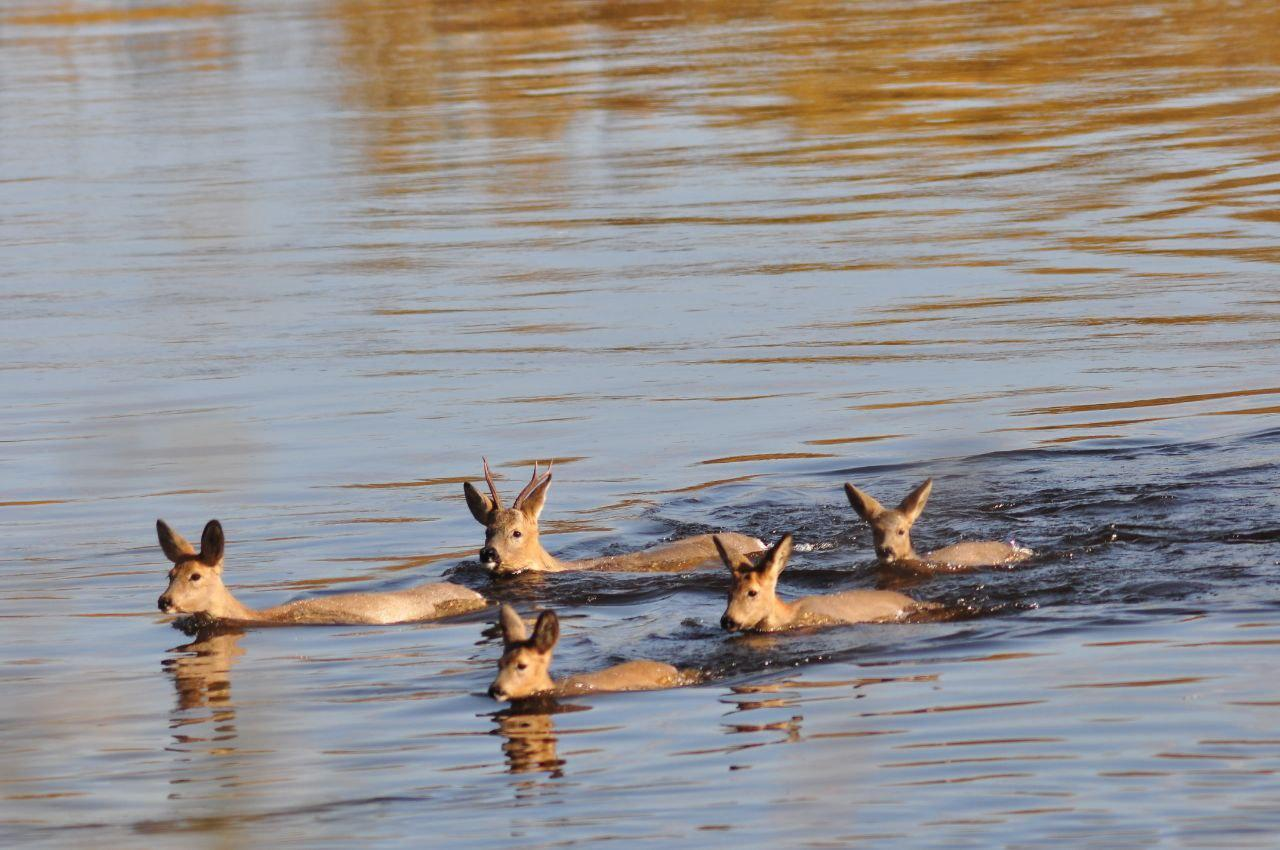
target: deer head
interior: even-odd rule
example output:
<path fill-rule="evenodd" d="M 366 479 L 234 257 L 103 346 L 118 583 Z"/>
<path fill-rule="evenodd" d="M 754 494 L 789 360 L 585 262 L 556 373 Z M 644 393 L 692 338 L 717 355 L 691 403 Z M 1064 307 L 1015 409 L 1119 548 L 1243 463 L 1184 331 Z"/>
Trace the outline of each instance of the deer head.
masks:
<path fill-rule="evenodd" d="M 502 701 L 516 700 L 551 691 L 554 687 L 549 671 L 552 651 L 559 638 L 559 621 L 554 611 L 543 611 L 536 621 L 532 637 L 528 637 L 524 622 L 512 607 L 504 604 L 501 609 L 500 622 L 504 645 L 504 652 L 499 662 L 499 672 L 488 690 L 489 696 Z"/>
<path fill-rule="evenodd" d="M 747 631 L 770 626 L 774 621 L 785 614 L 784 606 L 775 593 L 777 580 L 792 550 L 793 536 L 789 532 L 763 553 L 757 564 L 744 555 L 727 547 L 719 535 L 713 538 L 722 560 L 731 572 L 732 582 L 725 611 L 721 619 L 721 627 L 729 631 Z"/>
<path fill-rule="evenodd" d="M 159 610 L 166 613 L 187 614 L 207 614 L 214 617 L 225 616 L 231 595 L 223 584 L 222 573 L 225 540 L 221 523 L 215 519 L 209 521 L 203 530 L 199 552 L 184 538 L 160 519 L 156 524 L 159 543 L 164 553 L 174 565 L 168 573 L 169 586 L 157 601 Z"/>
<path fill-rule="evenodd" d="M 927 479 L 908 494 L 896 509 L 886 509 L 874 498 L 850 484 L 845 483 L 845 490 L 850 503 L 859 516 L 871 526 L 876 554 L 880 560 L 886 563 L 920 560 L 913 547 L 910 538 L 910 530 L 923 511 L 931 492 L 932 479 Z"/>
<path fill-rule="evenodd" d="M 464 484 L 464 492 L 468 506 L 474 518 L 485 527 L 485 546 L 478 552 L 481 564 L 495 573 L 513 573 L 528 569 L 540 569 L 549 559 L 539 540 L 538 519 L 544 505 L 552 475 L 550 466 L 540 476 L 535 462 L 532 478 L 516 497 L 510 508 L 505 508 L 487 463 L 484 459 L 484 475 L 490 495 L 484 495 L 469 482 Z"/>

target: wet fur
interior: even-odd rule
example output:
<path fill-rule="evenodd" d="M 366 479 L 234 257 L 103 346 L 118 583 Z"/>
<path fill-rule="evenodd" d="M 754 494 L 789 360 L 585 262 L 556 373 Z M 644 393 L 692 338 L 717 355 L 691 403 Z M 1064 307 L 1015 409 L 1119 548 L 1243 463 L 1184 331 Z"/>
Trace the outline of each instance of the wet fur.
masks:
<path fill-rule="evenodd" d="M 489 604 L 479 593 L 451 583 L 429 583 L 398 591 L 342 594 L 304 599 L 260 610 L 250 608 L 239 602 L 222 581 L 224 548 L 223 530 L 218 520 L 211 520 L 205 527 L 199 552 L 161 520 L 157 520 L 157 532 L 161 548 L 174 565 L 169 574 L 169 586 L 157 602 L 164 613 L 189 614 L 215 619 L 249 623 L 298 624 L 387 624 L 428 620 L 477 610 Z"/>
<path fill-rule="evenodd" d="M 543 611 L 539 616 L 530 637 L 522 620 L 510 605 L 503 605 L 500 614 L 500 627 L 504 643 L 504 651 L 499 663 L 499 670 L 489 690 L 489 695 L 498 700 L 518 700 L 550 696 L 577 696 L 594 693 L 665 689 L 690 684 L 698 679 L 695 673 L 679 670 L 672 665 L 650 660 L 633 660 L 596 671 L 553 680 L 549 673 L 552 654 L 559 639 L 559 621 L 554 611 Z"/>
<path fill-rule="evenodd" d="M 772 632 L 795 628 L 841 624 L 901 621 L 919 613 L 939 608 L 935 604 L 919 602 L 902 593 L 886 590 L 862 590 L 803 597 L 787 603 L 776 595 L 776 582 L 792 551 L 792 535 L 786 534 L 755 562 L 723 545 L 719 546 L 722 560 L 731 573 L 732 582 L 721 626 L 730 631 Z"/>
<path fill-rule="evenodd" d="M 711 535 L 704 534 L 678 540 L 628 554 L 577 560 L 560 560 L 548 553 L 540 542 L 538 520 L 544 505 L 551 480 L 551 471 L 539 477 L 535 466 L 534 477 L 509 508 L 503 505 L 486 465 L 486 478 L 490 483 L 490 495 L 485 495 L 469 482 L 464 484 L 464 494 L 472 515 L 486 530 L 485 545 L 480 551 L 480 562 L 497 574 L 511 574 L 527 571 L 550 572 L 589 570 L 627 572 L 674 572 L 698 568 L 717 559 L 717 550 Z M 720 535 L 723 543 L 744 555 L 764 550 L 764 544 L 756 538 L 734 533 Z"/>
<path fill-rule="evenodd" d="M 918 573 L 944 572 L 1014 564 L 1034 554 L 1031 550 L 1008 543 L 996 541 L 973 541 L 963 542 L 921 554 L 916 552 L 910 540 L 911 529 L 922 513 L 932 490 L 932 479 L 928 479 L 906 496 L 897 508 L 887 509 L 871 496 L 850 484 L 845 484 L 847 498 L 857 514 L 871 526 L 877 558 L 884 564 Z"/>

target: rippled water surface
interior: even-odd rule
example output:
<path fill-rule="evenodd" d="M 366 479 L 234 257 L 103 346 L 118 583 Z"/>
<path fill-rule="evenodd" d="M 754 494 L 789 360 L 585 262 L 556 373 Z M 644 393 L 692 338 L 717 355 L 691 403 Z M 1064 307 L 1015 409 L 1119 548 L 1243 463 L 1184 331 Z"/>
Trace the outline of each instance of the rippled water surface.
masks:
<path fill-rule="evenodd" d="M 1280 827 L 1280 695 L 1272 671 L 1280 630 L 1280 78 L 1280 7 L 1268 2 L 422 2 L 117 2 L 11 0 L 0 7 L 0 833 L 5 846 L 422 846 L 598 845 L 961 847 L 1273 846 Z M 958 612 L 952 621 L 733 638 L 718 629 L 728 575 L 563 575 L 495 582 L 474 561 L 483 536 L 460 498 L 485 453 L 511 493 L 536 459 L 557 461 L 542 530 L 550 550 L 573 558 L 626 550 L 687 533 L 730 528 L 769 538 L 792 529 L 803 546 L 781 581 L 784 595 L 888 584 L 840 489 L 849 480 L 892 503 L 927 475 L 937 482 L 916 543 L 1014 536 L 1038 552 L 1020 569 L 945 576 L 905 588 Z M 706 670 L 703 686 L 503 710 L 484 695 L 500 651 L 487 612 L 437 624 L 180 632 L 154 610 L 168 567 L 154 541 L 158 515 L 192 537 L 214 515 L 228 530 L 227 582 L 251 605 L 337 590 L 399 588 L 445 575 L 528 611 L 554 606 L 564 617 L 557 672 L 643 656 Z"/>

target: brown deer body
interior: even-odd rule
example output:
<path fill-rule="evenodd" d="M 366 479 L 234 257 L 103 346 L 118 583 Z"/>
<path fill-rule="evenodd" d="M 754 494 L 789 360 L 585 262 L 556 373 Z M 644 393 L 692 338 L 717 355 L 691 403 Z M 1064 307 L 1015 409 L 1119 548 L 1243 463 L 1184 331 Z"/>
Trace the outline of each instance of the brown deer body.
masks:
<path fill-rule="evenodd" d="M 578 560 L 559 560 L 546 551 L 539 539 L 538 519 L 544 505 L 551 480 L 551 469 L 539 477 L 536 464 L 532 478 L 514 501 L 511 508 L 504 507 L 486 460 L 484 469 L 490 495 L 484 495 L 468 481 L 464 486 L 466 500 L 473 517 L 486 528 L 485 546 L 479 552 L 480 562 L 488 569 L 499 574 L 513 574 L 528 570 L 546 572 L 589 570 L 628 572 L 680 571 L 695 568 L 715 559 L 716 549 L 710 534 L 693 536 L 628 554 Z M 762 542 L 746 535 L 729 533 L 720 535 L 725 544 L 744 554 L 761 551 L 764 547 Z"/>
<path fill-rule="evenodd" d="M 577 696 L 595 693 L 664 689 L 694 683 L 696 676 L 664 663 L 648 660 L 633 660 L 598 671 L 552 680 L 549 670 L 553 649 L 559 638 L 559 621 L 554 611 L 542 611 L 534 627 L 533 636 L 529 637 L 523 620 L 510 605 L 502 605 L 500 623 L 505 649 L 499 663 L 499 671 L 488 692 L 493 698 L 504 701 L 523 699 L 536 696 Z"/>
<path fill-rule="evenodd" d="M 343 594 L 305 599 L 263 609 L 253 609 L 238 601 L 222 581 L 225 540 L 220 522 L 212 520 L 205 526 L 199 552 L 162 520 L 157 520 L 157 531 L 161 548 L 174 565 L 169 574 L 169 586 L 157 601 L 161 612 L 176 614 L 201 614 L 217 619 L 259 623 L 290 624 L 386 624 L 429 620 L 480 609 L 488 604 L 480 594 L 459 585 L 450 583 L 431 583 L 399 591 Z"/>
<path fill-rule="evenodd" d="M 936 604 L 919 602 L 899 592 L 882 590 L 863 590 L 804 597 L 788 602 L 779 598 L 776 593 L 777 580 L 792 550 L 792 534 L 786 534 L 755 563 L 716 541 L 722 559 L 732 574 L 732 583 L 725 612 L 721 619 L 721 627 L 729 631 L 771 632 L 800 627 L 858 623 L 898 621 L 918 612 L 938 608 Z"/>
<path fill-rule="evenodd" d="M 910 530 L 923 511 L 932 489 L 932 479 L 928 479 L 910 493 L 896 509 L 887 509 L 871 496 L 850 484 L 845 485 L 846 494 L 855 512 L 872 527 L 876 555 L 883 563 L 922 572 L 935 572 L 1012 564 L 1030 557 L 1034 552 L 1011 542 L 987 541 L 966 541 L 922 554 L 916 552 L 910 540 Z"/>

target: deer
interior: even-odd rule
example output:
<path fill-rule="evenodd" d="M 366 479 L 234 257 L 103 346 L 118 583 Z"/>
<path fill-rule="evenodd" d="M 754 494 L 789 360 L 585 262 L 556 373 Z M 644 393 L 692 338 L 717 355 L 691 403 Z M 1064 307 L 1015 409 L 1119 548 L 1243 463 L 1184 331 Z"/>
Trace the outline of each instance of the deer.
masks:
<path fill-rule="evenodd" d="M 530 638 L 523 619 L 509 604 L 501 607 L 499 625 L 505 648 L 498 664 L 499 671 L 488 690 L 490 696 L 499 701 L 514 701 L 543 696 L 578 696 L 596 693 L 666 689 L 695 683 L 698 679 L 696 672 L 679 670 L 672 665 L 650 660 L 632 660 L 594 672 L 553 680 L 549 672 L 553 649 L 558 641 L 560 632 L 558 616 L 552 609 L 539 613 Z"/>
<path fill-rule="evenodd" d="M 882 564 L 924 573 L 962 570 L 982 567 L 1011 565 L 1032 556 L 1033 551 L 1014 542 L 984 541 L 966 541 L 922 554 L 916 552 L 910 540 L 910 529 L 919 518 L 931 493 L 933 482 L 931 477 L 912 490 L 895 509 L 886 509 L 870 495 L 848 483 L 843 485 L 848 499 L 855 512 L 872 527 L 876 555 Z"/>
<path fill-rule="evenodd" d="M 709 534 L 688 537 L 627 554 L 575 560 L 560 560 L 548 553 L 540 542 L 538 523 L 552 478 L 551 466 L 540 476 L 535 462 L 532 478 L 516 497 L 510 508 L 505 507 L 486 459 L 482 459 L 489 495 L 484 495 L 470 482 L 464 483 L 464 493 L 469 510 L 476 521 L 485 527 L 485 544 L 478 552 L 481 565 L 496 575 L 514 575 L 525 571 L 554 572 L 577 570 L 593 570 L 627 572 L 672 572 L 696 568 L 716 558 L 716 550 Z M 720 535 L 725 544 L 745 554 L 762 551 L 765 547 L 762 541 L 744 534 L 727 533 Z"/>
<path fill-rule="evenodd" d="M 797 628 L 859 623 L 880 623 L 901 621 L 914 614 L 940 608 L 936 603 L 921 602 L 899 592 L 887 590 L 859 590 L 803 597 L 789 602 L 778 597 L 776 590 L 777 580 L 792 552 L 794 535 L 786 533 L 755 562 L 715 539 L 721 559 L 730 571 L 732 580 L 725 611 L 720 622 L 721 628 L 731 632 L 776 632 Z"/>
<path fill-rule="evenodd" d="M 161 519 L 156 524 L 160 547 L 173 566 L 168 573 L 169 585 L 156 602 L 160 611 L 167 614 L 202 615 L 212 619 L 264 624 L 333 625 L 387 624 L 424 621 L 481 609 L 489 605 L 483 596 L 468 588 L 453 583 L 430 583 L 398 591 L 343 594 L 303 599 L 263 609 L 252 609 L 237 600 L 223 582 L 225 539 L 221 523 L 214 518 L 204 526 L 199 551 Z"/>

